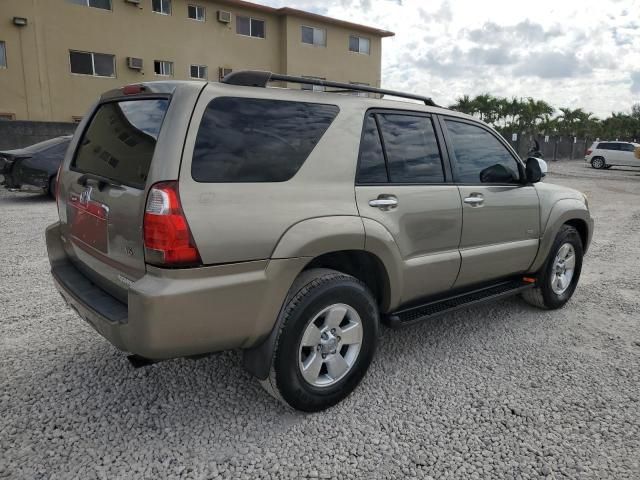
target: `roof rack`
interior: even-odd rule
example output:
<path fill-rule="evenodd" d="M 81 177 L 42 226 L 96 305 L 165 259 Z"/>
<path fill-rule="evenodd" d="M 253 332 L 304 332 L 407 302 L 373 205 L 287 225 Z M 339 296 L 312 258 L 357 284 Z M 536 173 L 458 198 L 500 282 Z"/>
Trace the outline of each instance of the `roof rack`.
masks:
<path fill-rule="evenodd" d="M 340 89 L 340 93 L 358 91 L 378 94 L 410 99 L 414 100 L 418 100 L 429 106 L 437 106 L 431 98 L 413 94 L 361 85 L 329 81 L 319 79 L 279 74 L 266 71 L 250 70 L 234 71 L 227 75 L 222 79 L 222 83 L 239 86 L 248 86 L 265 88 L 269 82 L 280 81 L 291 83 L 313 85 Z"/>

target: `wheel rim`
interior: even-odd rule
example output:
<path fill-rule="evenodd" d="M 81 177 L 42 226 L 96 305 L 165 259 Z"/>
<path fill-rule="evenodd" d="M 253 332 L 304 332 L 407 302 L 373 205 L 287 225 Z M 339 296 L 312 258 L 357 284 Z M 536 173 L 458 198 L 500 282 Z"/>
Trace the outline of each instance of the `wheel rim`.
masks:
<path fill-rule="evenodd" d="M 601 158 L 597 158 L 592 161 L 592 163 L 593 167 L 599 169 L 603 167 L 604 166 L 604 162 Z"/>
<path fill-rule="evenodd" d="M 558 295 L 563 294 L 569 287 L 573 278 L 575 270 L 575 263 L 576 259 L 575 250 L 572 244 L 568 243 L 564 243 L 559 249 L 553 264 L 551 276 L 551 286 L 553 291 Z"/>
<path fill-rule="evenodd" d="M 316 387 L 328 387 L 339 381 L 347 375 L 354 365 L 361 349 L 363 334 L 362 320 L 354 308 L 345 304 L 335 304 L 325 308 L 310 321 L 305 330 L 300 344 L 298 356 L 300 371 L 306 382 Z"/>

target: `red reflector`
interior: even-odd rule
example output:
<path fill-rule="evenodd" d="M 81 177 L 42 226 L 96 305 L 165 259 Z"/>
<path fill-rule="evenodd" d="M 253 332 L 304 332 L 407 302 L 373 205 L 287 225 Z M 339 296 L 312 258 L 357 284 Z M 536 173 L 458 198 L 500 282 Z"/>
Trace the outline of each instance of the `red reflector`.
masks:
<path fill-rule="evenodd" d="M 200 256 L 192 236 L 185 216 L 181 206 L 177 188 L 177 182 L 162 182 L 154 185 L 149 192 L 144 218 L 144 243 L 148 263 L 163 265 L 196 265 L 201 264 Z"/>
<path fill-rule="evenodd" d="M 145 87 L 142 85 L 127 85 L 122 88 L 123 94 L 126 95 L 132 95 L 139 94 L 145 91 Z"/>

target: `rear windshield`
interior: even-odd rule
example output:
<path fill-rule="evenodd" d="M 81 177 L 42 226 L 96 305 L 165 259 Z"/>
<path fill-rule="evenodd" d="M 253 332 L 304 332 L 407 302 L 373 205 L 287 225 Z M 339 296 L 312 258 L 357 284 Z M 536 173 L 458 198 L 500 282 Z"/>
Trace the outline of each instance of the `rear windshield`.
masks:
<path fill-rule="evenodd" d="M 280 182 L 289 180 L 300 168 L 339 112 L 338 106 L 311 103 L 257 99 L 222 97 L 213 100 L 206 108 L 197 136 L 192 163 L 192 178 L 199 182 Z"/>
<path fill-rule="evenodd" d="M 144 188 L 161 126 L 169 103 L 167 99 L 146 99 L 106 103 L 99 107 L 84 134 L 72 165 L 74 170 L 99 175 L 136 188 Z"/>

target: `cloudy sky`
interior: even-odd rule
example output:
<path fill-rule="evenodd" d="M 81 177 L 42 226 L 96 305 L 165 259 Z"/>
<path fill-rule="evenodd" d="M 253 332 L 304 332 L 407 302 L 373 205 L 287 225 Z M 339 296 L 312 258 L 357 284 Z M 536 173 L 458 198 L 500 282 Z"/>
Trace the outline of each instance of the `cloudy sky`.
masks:
<path fill-rule="evenodd" d="M 383 87 L 407 90 L 432 96 L 437 103 L 447 105 L 463 94 L 474 95 L 487 92 L 497 96 L 533 97 L 546 100 L 556 107 L 582 107 L 603 118 L 613 111 L 629 111 L 633 102 L 640 102 L 640 0 L 428 0 L 256 0 L 261 3 L 277 7 L 288 6 L 393 31 L 397 36 L 383 40 L 383 56 L 382 77 Z"/>

